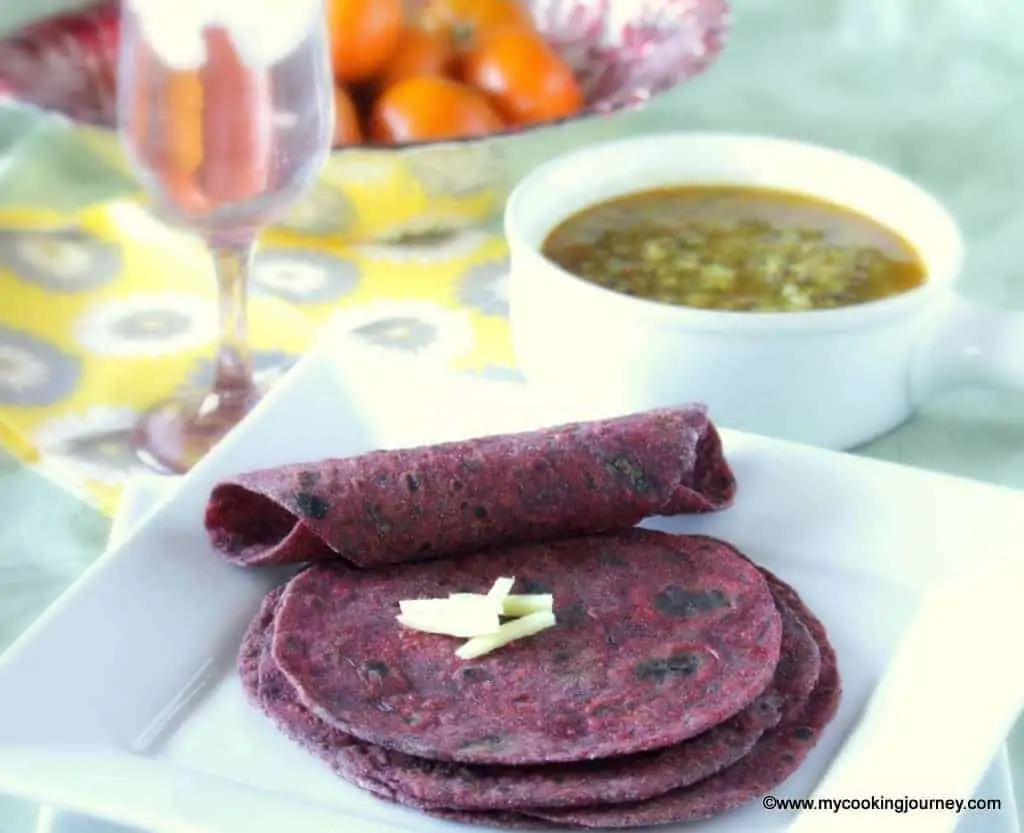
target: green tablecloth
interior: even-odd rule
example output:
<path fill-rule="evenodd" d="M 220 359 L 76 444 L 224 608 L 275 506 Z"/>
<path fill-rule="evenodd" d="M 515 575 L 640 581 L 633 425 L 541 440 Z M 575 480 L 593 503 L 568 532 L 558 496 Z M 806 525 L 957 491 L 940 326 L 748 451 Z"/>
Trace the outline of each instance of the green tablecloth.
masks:
<path fill-rule="evenodd" d="M 642 131 L 690 128 L 741 130 L 788 135 L 837 146 L 890 164 L 940 194 L 960 217 L 970 244 L 969 263 L 960 285 L 970 297 L 1011 308 L 1024 308 L 1024 280 L 1018 276 L 1019 241 L 1024 239 L 1024 98 L 1024 52 L 1018 47 L 1024 8 L 1017 0 L 988 0 L 972 4 L 947 0 L 735 0 L 736 31 L 720 63 L 697 82 L 626 118 L 596 122 L 584 130 L 554 136 L 544 155 L 588 139 Z M 102 551 L 109 522 L 59 488 L 0 455 L 0 506 L 4 507 L 0 536 L 0 648 L 6 645 Z M 1020 488 L 1024 486 L 1024 396 L 1018 393 L 973 391 L 950 395 L 929 404 L 916 420 L 859 453 Z M 18 149 L 11 166 L 0 156 L 0 203 L 69 206 L 110 190 L 99 167 L 58 135 L 41 134 L 31 142 L 18 141 L 40 125 L 14 116 L 0 122 L 0 154 Z M 0 5 L 0 29 L 65 4 L 58 0 L 8 0 Z M 8 800 L 0 802 L 0 832 L 30 833 L 35 808 Z M 1024 787 L 1024 730 L 1019 729 L 1011 742 L 1018 788 Z M 526 171 L 537 160 L 526 156 L 515 163 Z"/>

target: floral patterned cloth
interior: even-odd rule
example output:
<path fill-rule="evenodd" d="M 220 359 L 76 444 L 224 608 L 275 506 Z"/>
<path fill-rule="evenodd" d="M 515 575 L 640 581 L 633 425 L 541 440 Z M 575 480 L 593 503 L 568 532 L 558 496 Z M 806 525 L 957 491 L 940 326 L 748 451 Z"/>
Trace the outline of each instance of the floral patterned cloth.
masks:
<path fill-rule="evenodd" d="M 176 393 L 209 384 L 216 331 L 215 295 L 210 263 L 199 242 L 161 225 L 135 203 L 117 201 L 71 217 L 22 209 L 0 211 L 0 446 L 111 515 L 126 477 L 140 469 L 130 446 L 131 428 L 144 409 Z M 396 351 L 491 379 L 518 381 L 507 334 L 507 254 L 502 238 L 470 230 L 434 242 L 403 245 L 340 245 L 329 239 L 274 229 L 264 236 L 256 262 L 251 299 L 251 334 L 257 378 L 267 388 L 293 364 L 310 343 L 315 327 L 337 313 L 335 324 L 380 350 Z"/>

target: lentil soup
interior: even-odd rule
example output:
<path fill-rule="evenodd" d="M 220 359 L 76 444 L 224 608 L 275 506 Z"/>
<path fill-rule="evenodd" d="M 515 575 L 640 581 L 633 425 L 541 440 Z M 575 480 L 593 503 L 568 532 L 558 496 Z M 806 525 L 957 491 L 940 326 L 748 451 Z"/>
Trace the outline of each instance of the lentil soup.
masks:
<path fill-rule="evenodd" d="M 897 295 L 922 285 L 926 270 L 917 251 L 901 236 L 865 215 L 814 197 L 792 192 L 742 186 L 682 186 L 635 193 L 593 205 L 568 218 L 547 237 L 541 253 L 570 273 L 605 288 L 644 299 L 681 306 L 730 311 L 791 312 L 849 306 Z"/>

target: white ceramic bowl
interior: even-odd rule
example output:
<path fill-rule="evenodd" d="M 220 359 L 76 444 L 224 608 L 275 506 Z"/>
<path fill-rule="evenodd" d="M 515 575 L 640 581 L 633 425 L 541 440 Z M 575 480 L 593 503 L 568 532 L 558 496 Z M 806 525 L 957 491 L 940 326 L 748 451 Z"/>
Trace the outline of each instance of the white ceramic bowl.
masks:
<path fill-rule="evenodd" d="M 847 449 L 897 427 L 936 387 L 975 382 L 1024 388 L 1024 315 L 988 309 L 956 297 L 952 288 L 962 266 L 963 246 L 956 222 L 934 197 L 891 170 L 841 152 L 792 141 L 758 136 L 681 133 L 635 138 L 601 144 L 563 156 L 535 170 L 517 186 L 506 207 L 505 228 L 511 251 L 511 325 L 515 354 L 527 379 L 556 396 L 574 398 L 582 415 L 609 415 L 696 400 L 708 403 L 715 421 L 725 426 L 830 448 Z M 924 286 L 889 299 L 833 310 L 786 313 L 723 312 L 684 308 L 637 299 L 607 290 L 571 275 L 539 254 L 545 238 L 568 215 L 609 198 L 657 187 L 704 183 L 771 187 L 818 196 L 867 214 L 903 235 L 917 248 L 928 270 Z"/>

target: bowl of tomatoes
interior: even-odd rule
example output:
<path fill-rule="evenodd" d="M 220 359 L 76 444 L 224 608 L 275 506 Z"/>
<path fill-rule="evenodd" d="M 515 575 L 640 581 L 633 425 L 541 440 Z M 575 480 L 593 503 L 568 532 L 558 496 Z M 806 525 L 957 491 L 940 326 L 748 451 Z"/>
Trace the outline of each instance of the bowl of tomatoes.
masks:
<path fill-rule="evenodd" d="M 541 152 L 553 133 L 639 106 L 703 71 L 721 51 L 729 25 L 727 0 L 324 0 L 335 82 L 336 122 L 334 149 L 320 176 L 281 224 L 303 234 L 381 241 L 446 232 L 487 222 L 500 211 L 512 185 L 509 154 L 521 155 L 528 142 Z M 63 114 L 89 148 L 114 165 L 125 165 L 116 133 L 116 56 L 120 15 L 117 0 L 106 0 L 94 6 L 41 21 L 0 42 L 0 84 L 25 102 Z"/>

